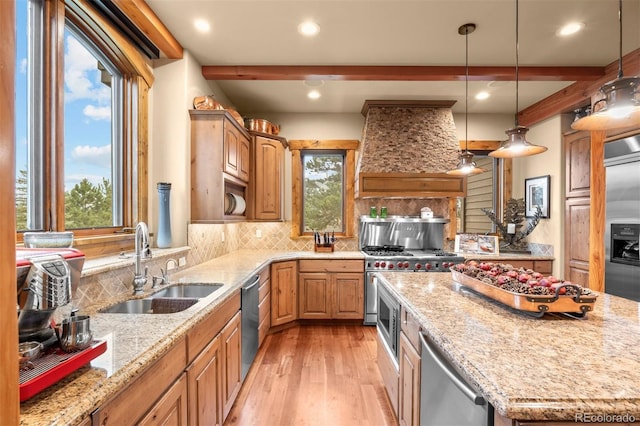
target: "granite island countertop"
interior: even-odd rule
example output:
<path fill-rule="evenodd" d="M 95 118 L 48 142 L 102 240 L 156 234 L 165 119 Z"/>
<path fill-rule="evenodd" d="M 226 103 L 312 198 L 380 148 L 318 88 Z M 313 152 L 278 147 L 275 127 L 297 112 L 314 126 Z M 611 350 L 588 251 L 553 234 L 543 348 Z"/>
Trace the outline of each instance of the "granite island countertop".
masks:
<path fill-rule="evenodd" d="M 379 272 L 380 283 L 391 290 L 405 308 L 415 316 L 424 332 L 436 343 L 451 362 L 479 390 L 501 415 L 512 419 L 533 420 L 556 420 L 575 421 L 578 415 L 628 415 L 640 420 L 640 303 L 605 294 L 599 294 L 593 310 L 582 320 L 547 314 L 540 319 L 513 312 L 481 296 L 462 291 L 453 281 L 450 273 L 420 273 Z"/>
<path fill-rule="evenodd" d="M 222 287 L 185 311 L 171 314 L 100 314 L 97 310 L 126 299 L 102 300 L 80 312 L 91 316 L 91 329 L 95 339 L 107 341 L 107 351 L 85 366 L 20 405 L 20 424 L 25 426 L 48 425 L 75 425 L 86 419 L 96 409 L 113 397 L 134 378 L 165 353 L 173 344 L 186 336 L 187 332 L 221 304 L 237 293 L 245 281 L 272 262 L 301 259 L 363 259 L 362 253 L 356 251 L 327 253 L 248 250 L 239 250 L 170 275 L 170 283 L 224 283 Z M 149 296 L 152 292 L 148 290 L 141 297 Z"/>

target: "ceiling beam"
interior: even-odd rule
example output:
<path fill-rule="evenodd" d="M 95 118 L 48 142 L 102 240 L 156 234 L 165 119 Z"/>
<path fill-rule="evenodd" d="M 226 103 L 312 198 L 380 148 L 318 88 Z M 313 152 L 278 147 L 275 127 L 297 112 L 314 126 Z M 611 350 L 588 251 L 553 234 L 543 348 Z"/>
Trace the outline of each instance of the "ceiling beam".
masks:
<path fill-rule="evenodd" d="M 246 65 L 216 66 L 208 65 L 202 67 L 202 75 L 208 80 L 315 80 L 370 81 L 465 81 L 465 66 L 364 66 L 342 65 L 331 66 L 309 65 L 276 65 L 272 66 L 256 65 Z M 518 80 L 523 81 L 591 81 L 604 77 L 606 67 L 546 67 L 520 66 L 518 70 Z M 471 66 L 469 70 L 469 81 L 515 81 L 515 67 L 509 66 Z"/>
<path fill-rule="evenodd" d="M 563 113 L 571 112 L 576 109 L 588 105 L 594 101 L 593 97 L 597 94 L 601 86 L 606 83 L 617 78 L 619 66 L 618 60 L 604 67 L 605 72 L 602 76 L 591 81 L 579 81 L 518 112 L 518 124 L 525 126 L 531 126 L 555 115 Z M 636 49 L 623 57 L 622 64 L 623 72 L 625 76 L 629 76 L 640 75 L 640 49 Z"/>

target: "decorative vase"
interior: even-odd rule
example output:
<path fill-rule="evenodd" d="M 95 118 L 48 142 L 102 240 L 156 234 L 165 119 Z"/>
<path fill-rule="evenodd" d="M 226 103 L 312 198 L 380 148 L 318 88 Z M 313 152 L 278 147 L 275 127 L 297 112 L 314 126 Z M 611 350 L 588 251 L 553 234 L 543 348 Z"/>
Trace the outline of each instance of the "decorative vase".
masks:
<path fill-rule="evenodd" d="M 167 248 L 171 246 L 172 240 L 170 214 L 170 197 L 171 183 L 165 183 L 161 182 L 157 184 L 159 203 L 159 219 L 158 230 L 156 240 L 157 247 L 162 248 Z"/>

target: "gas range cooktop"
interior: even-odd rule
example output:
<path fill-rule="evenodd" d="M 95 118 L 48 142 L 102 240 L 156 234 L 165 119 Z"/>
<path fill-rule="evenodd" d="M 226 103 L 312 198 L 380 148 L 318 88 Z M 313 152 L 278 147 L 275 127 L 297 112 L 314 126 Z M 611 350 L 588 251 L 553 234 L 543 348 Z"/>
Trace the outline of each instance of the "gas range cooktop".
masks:
<path fill-rule="evenodd" d="M 365 246 L 360 250 L 367 255 L 365 267 L 367 271 L 388 270 L 393 270 L 407 272 L 449 271 L 447 269 L 455 264 L 464 262 L 464 257 L 439 249 L 405 250 L 404 246 Z"/>

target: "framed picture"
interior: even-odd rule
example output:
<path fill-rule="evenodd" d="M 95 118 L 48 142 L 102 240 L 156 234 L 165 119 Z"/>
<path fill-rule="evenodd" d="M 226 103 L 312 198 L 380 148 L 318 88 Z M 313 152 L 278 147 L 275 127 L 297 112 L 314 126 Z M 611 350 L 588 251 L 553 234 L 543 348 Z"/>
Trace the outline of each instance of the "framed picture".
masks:
<path fill-rule="evenodd" d="M 454 251 L 459 253 L 476 254 L 488 254 L 495 255 L 499 254 L 499 241 L 497 236 L 476 234 L 457 234 L 455 237 L 455 246 Z"/>
<path fill-rule="evenodd" d="M 525 179 L 525 217 L 534 217 L 538 206 L 541 208 L 542 214 L 541 218 L 550 218 L 550 212 L 549 206 L 550 198 L 549 189 L 550 187 L 550 175 L 543 176 Z"/>

